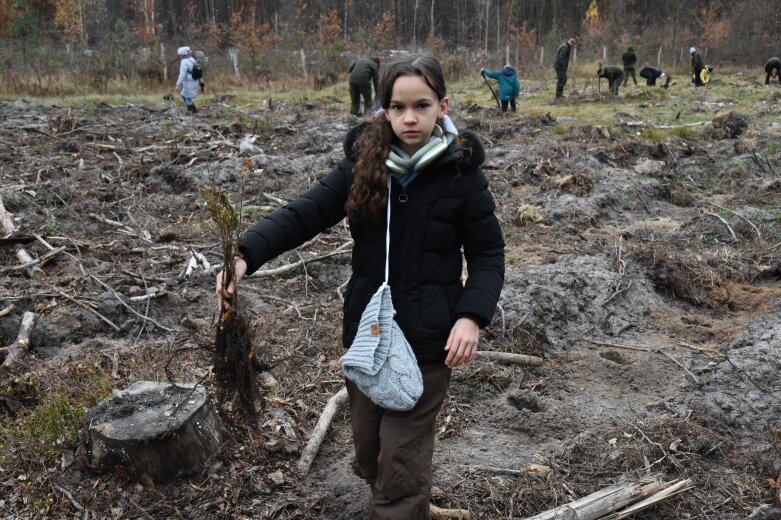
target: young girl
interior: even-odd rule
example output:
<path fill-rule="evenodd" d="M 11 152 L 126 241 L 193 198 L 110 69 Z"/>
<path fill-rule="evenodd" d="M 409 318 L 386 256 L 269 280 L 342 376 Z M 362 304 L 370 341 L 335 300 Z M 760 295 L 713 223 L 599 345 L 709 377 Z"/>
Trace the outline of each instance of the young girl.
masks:
<path fill-rule="evenodd" d="M 449 104 L 441 65 L 431 56 L 409 56 L 388 65 L 381 77 L 379 98 L 383 112 L 372 120 L 352 130 L 344 141 L 345 159 L 306 194 L 257 223 L 244 237 L 235 271 L 237 281 L 280 254 L 298 246 L 347 217 L 353 241 L 352 272 L 344 302 L 343 342 L 346 349 L 352 345 L 364 307 L 386 278 L 386 214 L 390 214 L 388 283 L 392 289 L 396 320 L 413 349 L 423 380 L 423 393 L 411 410 L 399 412 L 377 406 L 347 379 L 357 470 L 370 486 L 373 498 L 371 519 L 428 519 L 436 418 L 447 392 L 452 368 L 474 360 L 480 329 L 490 323 L 498 300 L 504 277 L 504 244 L 487 180 L 480 168 L 485 153 L 477 137 L 469 131 L 458 137 L 446 116 Z M 227 308 L 236 288 L 233 284 L 223 289 L 221 273 L 216 288 L 219 304 Z M 464 285 L 461 280 L 463 258 L 467 260 L 468 276 Z M 451 130 L 443 134 L 442 125 Z"/>

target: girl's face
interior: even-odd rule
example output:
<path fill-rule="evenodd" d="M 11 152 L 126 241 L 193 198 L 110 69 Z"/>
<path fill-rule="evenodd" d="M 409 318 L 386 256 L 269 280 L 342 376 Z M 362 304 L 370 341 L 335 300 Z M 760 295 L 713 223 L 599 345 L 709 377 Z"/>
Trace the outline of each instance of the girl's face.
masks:
<path fill-rule="evenodd" d="M 394 82 L 389 107 L 385 111 L 385 116 L 391 124 L 394 134 L 399 140 L 402 148 L 411 156 L 428 142 L 437 120 L 445 115 L 449 102 L 448 97 L 438 100 L 436 93 L 431 89 L 422 77 L 415 75 L 399 76 Z"/>

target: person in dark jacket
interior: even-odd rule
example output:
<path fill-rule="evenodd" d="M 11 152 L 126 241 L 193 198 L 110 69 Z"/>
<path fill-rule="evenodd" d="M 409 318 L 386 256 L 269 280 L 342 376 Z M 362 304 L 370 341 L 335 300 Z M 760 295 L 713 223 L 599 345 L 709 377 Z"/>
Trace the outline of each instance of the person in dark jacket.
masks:
<path fill-rule="evenodd" d="M 773 57 L 767 61 L 764 68 L 766 73 L 766 77 L 765 84 L 768 85 L 772 79 L 780 83 L 781 85 L 781 80 L 779 74 L 781 71 L 781 60 L 777 57 Z"/>
<path fill-rule="evenodd" d="M 665 83 L 661 86 L 667 89 L 670 83 L 671 79 L 663 70 L 657 69 L 646 65 L 640 70 L 639 74 L 641 77 L 646 79 L 648 86 L 655 86 L 657 79 L 665 79 Z"/>
<path fill-rule="evenodd" d="M 636 78 L 635 73 L 635 69 L 637 58 L 634 47 L 630 45 L 627 49 L 627 51 L 623 53 L 622 58 L 624 78 L 623 85 L 627 87 L 628 81 L 630 73 L 635 86 L 638 84 Z"/>
<path fill-rule="evenodd" d="M 516 100 L 520 92 L 520 83 L 517 77 L 515 69 L 507 65 L 499 71 L 495 72 L 485 68 L 481 68 L 481 74 L 497 80 L 499 85 L 499 99 L 501 103 L 501 109 L 503 113 L 507 111 L 508 103 L 512 112 L 516 112 Z"/>
<path fill-rule="evenodd" d="M 359 116 L 369 112 L 372 108 L 372 85 L 376 96 L 378 91 L 379 71 L 380 60 L 377 56 L 372 58 L 362 58 L 356 61 L 349 69 L 349 86 L 351 101 L 351 114 Z M 363 97 L 364 103 L 364 109 L 361 113 L 360 104 L 360 98 Z"/>
<path fill-rule="evenodd" d="M 624 79 L 624 73 L 621 68 L 613 66 L 604 67 L 600 63 L 597 73 L 598 79 L 607 78 L 609 85 L 609 89 L 614 96 L 617 96 L 619 92 L 619 88 Z"/>
<path fill-rule="evenodd" d="M 481 329 L 491 323 L 504 279 L 504 244 L 488 182 L 480 167 L 486 155 L 478 137 L 469 131 L 458 136 L 446 117 L 449 102 L 440 62 L 429 56 L 407 56 L 383 68 L 379 96 L 383 113 L 350 131 L 344 143 L 345 158 L 307 193 L 255 224 L 246 234 L 239 248 L 242 257 L 234 264 L 237 282 L 280 254 L 299 246 L 347 217 L 354 244 L 352 251 L 352 273 L 345 292 L 342 342 L 347 349 L 354 343 L 362 313 L 375 292 L 387 282 L 393 290 L 396 322 L 411 345 L 423 376 L 423 392 L 414 408 L 406 412 L 391 411 L 375 404 L 349 379 L 347 383 L 357 470 L 370 486 L 373 497 L 371 518 L 379 520 L 402 519 L 417 520 L 428 519 L 436 416 L 446 396 L 452 368 L 474 360 Z M 221 308 L 230 308 L 236 285 L 223 287 L 223 273 L 217 276 L 216 294 Z M 462 265 L 465 258 L 468 275 L 465 284 L 461 282 Z"/>
<path fill-rule="evenodd" d="M 691 57 L 691 68 L 693 76 L 693 82 L 695 86 L 704 86 L 701 78 L 701 74 L 704 67 L 704 62 L 702 57 L 695 47 L 691 47 L 689 50 Z"/>
<path fill-rule="evenodd" d="M 571 53 L 571 49 L 575 46 L 576 42 L 575 38 L 571 38 L 560 45 L 556 53 L 556 58 L 554 62 L 554 68 L 557 76 L 556 93 L 556 99 L 563 98 L 563 91 L 567 82 L 567 71 Z"/>

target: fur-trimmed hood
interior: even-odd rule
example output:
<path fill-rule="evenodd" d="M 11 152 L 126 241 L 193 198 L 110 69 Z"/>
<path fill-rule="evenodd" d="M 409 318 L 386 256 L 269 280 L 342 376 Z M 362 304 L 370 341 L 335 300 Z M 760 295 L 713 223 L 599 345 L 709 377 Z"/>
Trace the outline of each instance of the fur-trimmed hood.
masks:
<path fill-rule="evenodd" d="M 467 162 L 470 166 L 479 167 L 485 162 L 485 150 L 478 135 L 471 131 L 466 130 L 459 132 L 458 138 L 453 140 L 444 154 L 435 161 L 432 165 L 439 165 L 455 160 Z M 355 144 L 359 136 L 368 123 L 364 122 L 354 127 L 347 133 L 343 142 L 344 155 L 349 158 L 351 162 L 355 163 Z M 458 144 L 459 140 L 463 141 L 463 147 Z"/>

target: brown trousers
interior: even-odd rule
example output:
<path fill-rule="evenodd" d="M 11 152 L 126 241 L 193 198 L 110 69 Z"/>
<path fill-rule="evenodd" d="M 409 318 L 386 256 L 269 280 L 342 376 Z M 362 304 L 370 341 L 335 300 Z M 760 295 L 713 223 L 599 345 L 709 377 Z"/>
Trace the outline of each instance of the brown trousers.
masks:
<path fill-rule="evenodd" d="M 451 372 L 444 364 L 421 365 L 424 391 L 414 408 L 406 412 L 391 411 L 378 406 L 358 390 L 352 382 L 346 381 L 350 402 L 351 421 L 358 474 L 369 483 L 373 495 L 372 520 L 426 520 L 430 518 L 429 505 L 429 494 L 433 481 L 432 464 L 436 417 L 446 396 Z"/>

